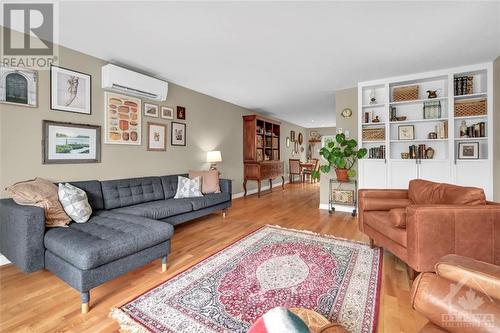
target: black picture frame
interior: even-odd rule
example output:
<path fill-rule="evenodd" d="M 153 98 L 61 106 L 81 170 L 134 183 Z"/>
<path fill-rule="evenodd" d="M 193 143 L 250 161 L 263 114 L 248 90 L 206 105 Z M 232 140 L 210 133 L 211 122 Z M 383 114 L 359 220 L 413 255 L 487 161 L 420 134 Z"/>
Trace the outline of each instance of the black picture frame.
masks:
<path fill-rule="evenodd" d="M 42 120 L 42 164 L 69 164 L 92 163 L 101 163 L 101 126 L 97 125 L 83 124 L 79 124 L 67 122 L 61 122 L 46 120 Z M 48 135 L 49 135 L 49 126 L 56 126 L 74 128 L 80 128 L 92 130 L 96 131 L 95 137 L 96 151 L 96 155 L 94 159 L 51 159 L 49 156 L 49 146 L 50 144 Z"/>
<path fill-rule="evenodd" d="M 50 68 L 49 79 L 49 86 L 50 94 L 49 98 L 50 102 L 50 109 L 54 111 L 67 112 L 85 115 L 92 115 L 92 75 L 64 67 L 51 64 Z M 71 110 L 58 108 L 53 105 L 53 93 L 54 95 L 53 88 L 53 68 L 57 68 L 76 73 L 83 76 L 88 76 L 89 82 L 89 113 L 83 112 L 73 111 Z"/>
<path fill-rule="evenodd" d="M 458 154 L 457 158 L 461 160 L 474 160 L 479 159 L 480 150 L 479 143 L 480 142 L 459 142 L 458 145 Z M 463 153 L 463 150 L 465 146 L 473 146 L 474 148 L 474 156 L 470 157 L 466 156 L 466 158 Z"/>
<path fill-rule="evenodd" d="M 186 146 L 187 136 L 187 128 L 185 123 L 175 122 L 171 122 L 171 145 L 174 146 Z M 177 125 L 181 125 L 179 126 L 183 127 L 183 131 L 184 135 L 183 136 L 183 143 L 179 144 L 180 143 L 174 143 L 174 126 L 176 126 Z"/>
<path fill-rule="evenodd" d="M 176 109 L 176 113 L 177 119 L 181 120 L 185 120 L 186 118 L 186 108 L 182 106 L 177 106 Z"/>

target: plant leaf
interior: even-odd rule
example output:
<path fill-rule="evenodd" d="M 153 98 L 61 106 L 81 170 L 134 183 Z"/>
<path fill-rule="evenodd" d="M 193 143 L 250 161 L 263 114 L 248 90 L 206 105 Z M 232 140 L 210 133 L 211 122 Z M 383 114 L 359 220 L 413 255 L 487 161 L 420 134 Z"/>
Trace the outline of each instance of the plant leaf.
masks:
<path fill-rule="evenodd" d="M 325 173 L 329 173 L 331 169 L 330 165 L 322 165 L 320 168 L 321 172 Z"/>
<path fill-rule="evenodd" d="M 348 176 L 351 177 L 355 177 L 356 175 L 356 171 L 354 169 L 350 169 L 348 172 Z"/>
<path fill-rule="evenodd" d="M 340 133 L 336 135 L 336 143 L 337 141 L 340 145 L 344 140 L 345 142 L 345 135 L 344 133 Z"/>

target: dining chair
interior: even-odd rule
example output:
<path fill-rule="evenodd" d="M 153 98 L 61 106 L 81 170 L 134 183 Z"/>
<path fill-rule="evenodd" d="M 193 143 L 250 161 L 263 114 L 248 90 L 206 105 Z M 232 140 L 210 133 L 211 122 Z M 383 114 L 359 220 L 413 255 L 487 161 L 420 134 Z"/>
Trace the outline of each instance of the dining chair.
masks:
<path fill-rule="evenodd" d="M 315 158 L 314 157 L 311 161 L 312 164 L 313 162 L 313 167 L 304 169 L 303 172 L 303 180 L 305 181 L 306 176 L 308 176 L 311 183 L 313 183 L 313 181 L 316 181 L 312 176 L 313 171 L 316 171 L 319 165 L 319 159 Z"/>
<path fill-rule="evenodd" d="M 289 177 L 290 183 L 294 183 L 294 176 L 299 176 L 299 178 L 300 180 L 302 176 L 302 172 L 300 164 L 300 159 L 289 159 Z"/>

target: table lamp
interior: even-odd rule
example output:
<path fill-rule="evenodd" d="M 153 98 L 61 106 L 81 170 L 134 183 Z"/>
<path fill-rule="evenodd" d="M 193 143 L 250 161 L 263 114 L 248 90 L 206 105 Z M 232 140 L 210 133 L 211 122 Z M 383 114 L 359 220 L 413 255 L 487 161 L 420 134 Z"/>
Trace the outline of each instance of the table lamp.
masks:
<path fill-rule="evenodd" d="M 207 162 L 210 163 L 210 169 L 208 170 L 217 170 L 217 163 L 222 161 L 221 152 L 219 151 L 210 151 L 208 152 L 207 153 Z"/>

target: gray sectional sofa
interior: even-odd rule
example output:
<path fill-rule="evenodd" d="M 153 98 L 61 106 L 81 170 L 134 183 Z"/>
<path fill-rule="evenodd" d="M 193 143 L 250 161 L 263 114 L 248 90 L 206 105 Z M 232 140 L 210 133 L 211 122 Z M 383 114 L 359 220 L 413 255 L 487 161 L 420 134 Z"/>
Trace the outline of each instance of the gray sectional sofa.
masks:
<path fill-rule="evenodd" d="M 12 199 L 0 199 L 0 252 L 24 272 L 33 272 L 45 268 L 55 274 L 81 293 L 82 312 L 88 312 L 89 294 L 90 289 L 127 272 L 162 257 L 162 269 L 166 271 L 166 260 L 170 250 L 170 240 L 173 234 L 175 225 L 221 210 L 225 216 L 226 211 L 231 205 L 231 180 L 220 179 L 221 193 L 210 194 L 197 198 L 174 199 L 179 174 L 159 177 L 148 177 L 102 181 L 92 181 L 70 182 L 75 186 L 86 191 L 93 213 L 89 221 L 81 224 L 71 223 L 68 228 L 46 228 L 43 208 L 17 205 Z"/>

